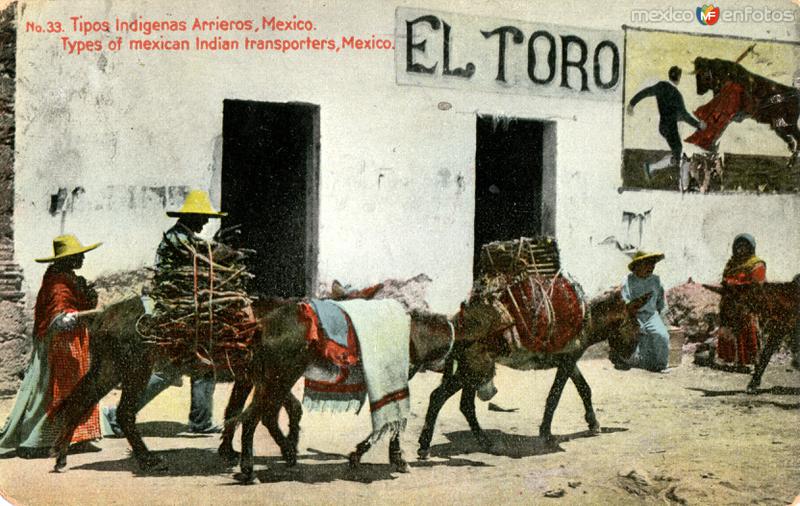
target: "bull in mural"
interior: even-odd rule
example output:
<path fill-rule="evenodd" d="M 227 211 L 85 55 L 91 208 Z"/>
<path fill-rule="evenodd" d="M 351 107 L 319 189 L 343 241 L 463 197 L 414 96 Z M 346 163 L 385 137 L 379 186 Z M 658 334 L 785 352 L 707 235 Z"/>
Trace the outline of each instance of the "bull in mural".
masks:
<path fill-rule="evenodd" d="M 797 123 L 800 112 L 800 90 L 774 81 L 749 71 L 736 61 L 698 57 L 694 62 L 694 73 L 696 77 L 696 90 L 699 96 L 711 90 L 714 96 L 709 102 L 696 110 L 695 115 L 709 126 L 704 130 L 693 133 L 686 141 L 697 145 L 706 150 L 715 151 L 717 142 L 727 126 L 732 121 L 740 122 L 747 118 L 766 124 L 786 143 L 791 154 L 788 164 L 790 169 L 797 160 L 800 147 L 800 130 Z M 745 54 L 751 51 L 751 47 Z"/>

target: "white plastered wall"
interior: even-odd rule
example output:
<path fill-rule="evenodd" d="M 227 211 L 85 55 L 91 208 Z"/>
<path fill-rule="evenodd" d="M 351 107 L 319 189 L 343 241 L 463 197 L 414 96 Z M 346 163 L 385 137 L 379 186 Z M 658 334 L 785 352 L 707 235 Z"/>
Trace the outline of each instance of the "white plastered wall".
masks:
<path fill-rule="evenodd" d="M 744 231 L 755 233 L 771 279 L 790 279 L 800 266 L 798 195 L 683 195 L 661 191 L 620 192 L 622 104 L 396 85 L 393 51 L 325 53 L 109 53 L 67 56 L 54 38 L 20 30 L 18 46 L 17 127 L 15 195 L 15 253 L 26 274 L 26 290 L 36 291 L 44 268 L 31 259 L 49 254 L 51 238 L 63 230 L 75 233 L 85 242 L 104 241 L 104 246 L 86 258 L 86 276 L 150 264 L 161 233 L 171 224 L 163 209 L 180 206 L 179 192 L 194 186 L 218 191 L 223 100 L 301 101 L 321 106 L 320 205 L 318 279 L 325 284 L 336 278 L 355 286 L 425 273 L 435 280 L 428 292 L 433 310 L 451 312 L 466 295 L 471 283 L 476 113 L 545 120 L 555 125 L 556 197 L 555 227 L 564 265 L 592 294 L 620 281 L 628 258 L 600 241 L 609 236 L 626 237 L 621 212 L 652 210 L 640 245 L 664 251 L 668 259 L 657 267 L 667 287 L 686 280 L 717 281 L 734 234 Z M 618 31 L 641 2 L 605 3 L 602 16 L 582 15 L 593 4 L 550 0 L 543 2 L 308 2 L 298 3 L 235 1 L 210 6 L 211 2 L 142 2 L 111 0 L 107 2 L 31 2 L 20 5 L 20 21 L 62 18 L 79 13 L 88 18 L 148 16 L 258 18 L 262 15 L 306 17 L 320 26 L 314 36 L 393 36 L 395 8 L 400 5 L 475 15 Z M 797 40 L 796 25 L 734 25 L 713 27 L 720 34 Z M 50 215 L 50 196 L 62 188 L 84 188 L 70 212 Z M 728 6 L 793 7 L 787 2 L 726 2 Z M 650 27 L 699 32 L 702 26 L 665 24 Z M 163 188 L 175 198 L 161 198 L 148 187 Z M 453 104 L 446 112 L 436 107 L 441 101 Z"/>

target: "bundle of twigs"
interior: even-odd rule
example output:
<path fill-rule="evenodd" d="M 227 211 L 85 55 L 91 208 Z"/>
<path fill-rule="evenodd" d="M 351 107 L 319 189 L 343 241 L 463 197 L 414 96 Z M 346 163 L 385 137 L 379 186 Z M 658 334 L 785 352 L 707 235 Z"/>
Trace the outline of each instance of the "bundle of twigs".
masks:
<path fill-rule="evenodd" d="M 150 296 L 156 301 L 154 314 L 139 321 L 138 329 L 146 342 L 160 347 L 172 363 L 179 366 L 236 368 L 248 362 L 257 325 L 250 310 L 251 300 L 246 293 L 246 284 L 252 277 L 244 262 L 245 250 L 234 250 L 226 246 L 208 243 L 197 249 L 185 244 L 186 256 L 181 261 L 158 266 Z"/>
<path fill-rule="evenodd" d="M 526 278 L 555 278 L 561 271 L 559 253 L 555 239 L 548 237 L 538 237 L 532 238 L 522 237 L 515 240 L 494 242 L 484 245 L 481 249 L 479 264 L 479 274 L 474 283 L 473 294 L 486 298 L 504 292 L 508 286 Z"/>
<path fill-rule="evenodd" d="M 523 237 L 517 240 L 495 242 L 484 245 L 481 250 L 480 261 L 480 272 L 473 285 L 473 296 L 493 306 L 500 315 L 502 320 L 514 326 L 506 333 L 510 341 L 520 346 L 520 334 L 529 340 L 535 337 L 536 327 L 531 327 L 543 318 L 546 323 L 545 333 L 540 337 L 546 345 L 553 336 L 556 326 L 556 312 L 553 302 L 553 291 L 558 286 L 563 286 L 563 277 L 560 264 L 559 251 L 555 239 L 548 237 L 529 238 Z M 584 298 L 579 286 L 567 277 L 571 287 L 578 290 L 578 298 Z"/>

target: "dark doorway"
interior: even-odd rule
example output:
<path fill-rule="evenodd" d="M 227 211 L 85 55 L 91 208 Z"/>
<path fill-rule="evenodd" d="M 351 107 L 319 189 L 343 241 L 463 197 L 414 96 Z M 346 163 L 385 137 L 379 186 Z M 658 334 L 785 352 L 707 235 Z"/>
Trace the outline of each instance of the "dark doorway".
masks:
<path fill-rule="evenodd" d="M 530 237 L 542 234 L 542 190 L 543 168 L 543 143 L 545 123 L 536 121 L 488 116 L 478 116 L 476 131 L 476 191 L 474 237 L 474 253 L 473 274 L 477 276 L 479 268 L 478 261 L 482 245 L 494 241 L 515 239 L 524 236 Z"/>
<path fill-rule="evenodd" d="M 319 150 L 319 107 L 311 104 L 258 102 L 237 100 L 224 100 L 223 114 L 222 204 L 229 217 L 223 219 L 222 227 L 241 225 L 241 234 L 234 237 L 235 246 L 257 250 L 249 262 L 254 278 L 252 287 L 257 293 L 279 296 L 301 296 L 310 294 L 315 280 L 317 224 L 317 182 Z"/>

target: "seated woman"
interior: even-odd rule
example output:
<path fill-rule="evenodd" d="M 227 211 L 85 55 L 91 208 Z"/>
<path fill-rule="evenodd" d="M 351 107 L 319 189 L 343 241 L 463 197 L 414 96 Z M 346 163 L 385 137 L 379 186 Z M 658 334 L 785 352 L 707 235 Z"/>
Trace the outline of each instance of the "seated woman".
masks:
<path fill-rule="evenodd" d="M 719 334 L 717 346 L 717 355 L 722 362 L 736 366 L 743 369 L 757 361 L 760 346 L 757 317 L 753 314 L 749 314 L 744 317 L 739 328 L 723 329 Z M 743 285 L 764 282 L 766 277 L 766 263 L 755 255 L 756 247 L 755 239 L 749 234 L 744 233 L 737 235 L 734 239 L 732 247 L 732 255 L 724 268 L 722 283 L 728 285 Z"/>
<path fill-rule="evenodd" d="M 665 292 L 658 276 L 653 273 L 656 264 L 665 258 L 664 254 L 655 252 L 649 253 L 637 250 L 628 266 L 630 272 L 623 281 L 622 288 L 622 296 L 626 303 L 646 294 L 651 294 L 645 304 L 641 307 L 636 315 L 639 326 L 639 341 L 632 357 L 625 362 L 614 364 L 619 369 L 625 369 L 631 367 L 636 367 L 655 372 L 663 371 L 668 368 L 669 356 L 669 333 L 660 315 L 666 310 Z"/>
<path fill-rule="evenodd" d="M 35 305 L 33 354 L 10 415 L 0 433 L 0 456 L 46 457 L 57 435 L 52 415 L 55 409 L 71 392 L 89 369 L 89 337 L 87 327 L 75 316 L 76 312 L 95 308 L 97 304 L 97 294 L 84 278 L 74 273 L 83 265 L 84 253 L 97 248 L 101 243 L 83 246 L 74 235 L 62 235 L 53 240 L 54 256 L 35 260 L 52 264 L 45 272 Z M 78 451 L 97 451 L 90 441 L 101 438 L 99 411 L 96 406 L 74 431 L 72 442 Z"/>

